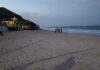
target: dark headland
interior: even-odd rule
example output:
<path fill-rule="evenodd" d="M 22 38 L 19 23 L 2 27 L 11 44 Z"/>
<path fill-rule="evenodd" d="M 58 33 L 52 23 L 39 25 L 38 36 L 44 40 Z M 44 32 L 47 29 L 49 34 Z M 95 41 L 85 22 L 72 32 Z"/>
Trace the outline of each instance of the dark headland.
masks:
<path fill-rule="evenodd" d="M 39 29 L 39 26 L 35 23 L 31 21 L 25 19 L 21 16 L 11 11 L 6 8 L 2 7 L 0 7 L 0 26 L 5 26 L 9 29 L 7 30 L 26 30 L 24 29 L 29 30 L 35 30 Z"/>

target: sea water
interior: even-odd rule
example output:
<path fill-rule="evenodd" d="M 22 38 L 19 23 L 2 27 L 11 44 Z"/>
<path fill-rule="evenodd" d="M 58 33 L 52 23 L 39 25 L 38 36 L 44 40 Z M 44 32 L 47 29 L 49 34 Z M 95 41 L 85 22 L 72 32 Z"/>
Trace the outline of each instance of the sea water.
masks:
<path fill-rule="evenodd" d="M 96 30 L 84 29 L 74 29 L 68 28 L 70 29 L 65 28 L 64 27 L 63 32 L 69 33 L 82 34 L 95 35 L 100 36 L 100 30 Z"/>
<path fill-rule="evenodd" d="M 71 34 L 82 34 L 93 35 L 100 36 L 100 30 L 96 30 L 95 28 L 95 30 L 91 29 L 93 30 L 89 29 L 83 29 L 79 28 L 81 29 L 69 28 L 62 28 L 63 32 Z M 42 26 L 42 29 L 51 31 L 55 31 L 55 28 L 43 28 Z"/>

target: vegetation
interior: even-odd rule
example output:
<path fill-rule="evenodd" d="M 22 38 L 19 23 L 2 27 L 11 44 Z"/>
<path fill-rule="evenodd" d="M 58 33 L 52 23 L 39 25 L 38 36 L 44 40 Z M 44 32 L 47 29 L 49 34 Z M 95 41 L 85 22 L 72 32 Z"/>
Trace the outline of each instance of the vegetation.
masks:
<path fill-rule="evenodd" d="M 35 29 L 33 30 L 39 29 L 39 26 L 33 22 L 27 20 L 22 18 L 20 15 L 18 15 L 15 13 L 11 11 L 10 11 L 7 9 L 3 7 L 1 7 L 0 10 L 0 24 L 5 24 L 9 30 L 18 30 L 29 29 L 33 29 L 31 30 Z"/>

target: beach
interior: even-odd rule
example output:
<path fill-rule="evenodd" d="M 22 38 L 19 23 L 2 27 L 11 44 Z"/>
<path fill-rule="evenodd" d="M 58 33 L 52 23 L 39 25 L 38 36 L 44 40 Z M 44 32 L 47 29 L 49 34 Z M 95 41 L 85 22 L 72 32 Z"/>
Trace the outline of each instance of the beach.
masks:
<path fill-rule="evenodd" d="M 86 35 L 71 34 L 63 33 L 56 33 L 51 31 L 39 30 L 34 30 L 32 31 L 26 30 L 24 31 L 12 31 L 5 33 L 4 32 L 4 36 L 0 36 L 0 70 L 100 70 L 100 36 Z"/>

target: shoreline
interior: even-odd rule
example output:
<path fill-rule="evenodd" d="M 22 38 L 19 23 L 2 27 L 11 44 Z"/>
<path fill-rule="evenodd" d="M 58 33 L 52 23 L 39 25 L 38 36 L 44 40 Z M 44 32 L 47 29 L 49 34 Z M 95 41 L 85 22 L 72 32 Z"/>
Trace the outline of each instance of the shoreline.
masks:
<path fill-rule="evenodd" d="M 67 28 L 63 29 L 65 28 L 62 29 L 63 33 L 72 34 L 80 34 L 81 36 L 81 34 L 85 35 L 89 35 L 100 36 L 100 30 L 95 30 L 83 29 L 75 29 L 71 28 L 65 29 Z M 53 28 L 44 28 L 44 30 L 53 31 L 55 32 L 55 29 Z"/>
<path fill-rule="evenodd" d="M 39 30 L 22 30 L 25 31 L 44 31 L 56 33 L 60 34 L 61 33 L 61 34 L 74 35 L 80 35 L 87 36 L 91 36 L 100 37 L 100 35 L 96 34 L 93 34 L 81 33 L 70 32 L 57 32 L 49 30 L 41 29 Z M 18 32 L 18 31 L 9 31 L 5 32 L 2 33 L 6 34 L 12 32 Z M 21 32 L 20 30 L 19 33 L 20 32 Z"/>
<path fill-rule="evenodd" d="M 47 30 L 43 30 L 42 28 L 42 31 L 46 31 L 56 33 L 60 34 L 73 35 L 77 35 L 81 36 L 79 35 L 84 36 L 89 36 L 100 37 L 100 35 L 97 35 L 93 34 L 95 35 L 91 34 L 85 34 L 81 33 L 83 34 L 79 33 L 71 33 L 67 32 L 69 33 L 65 32 L 58 32 Z"/>

